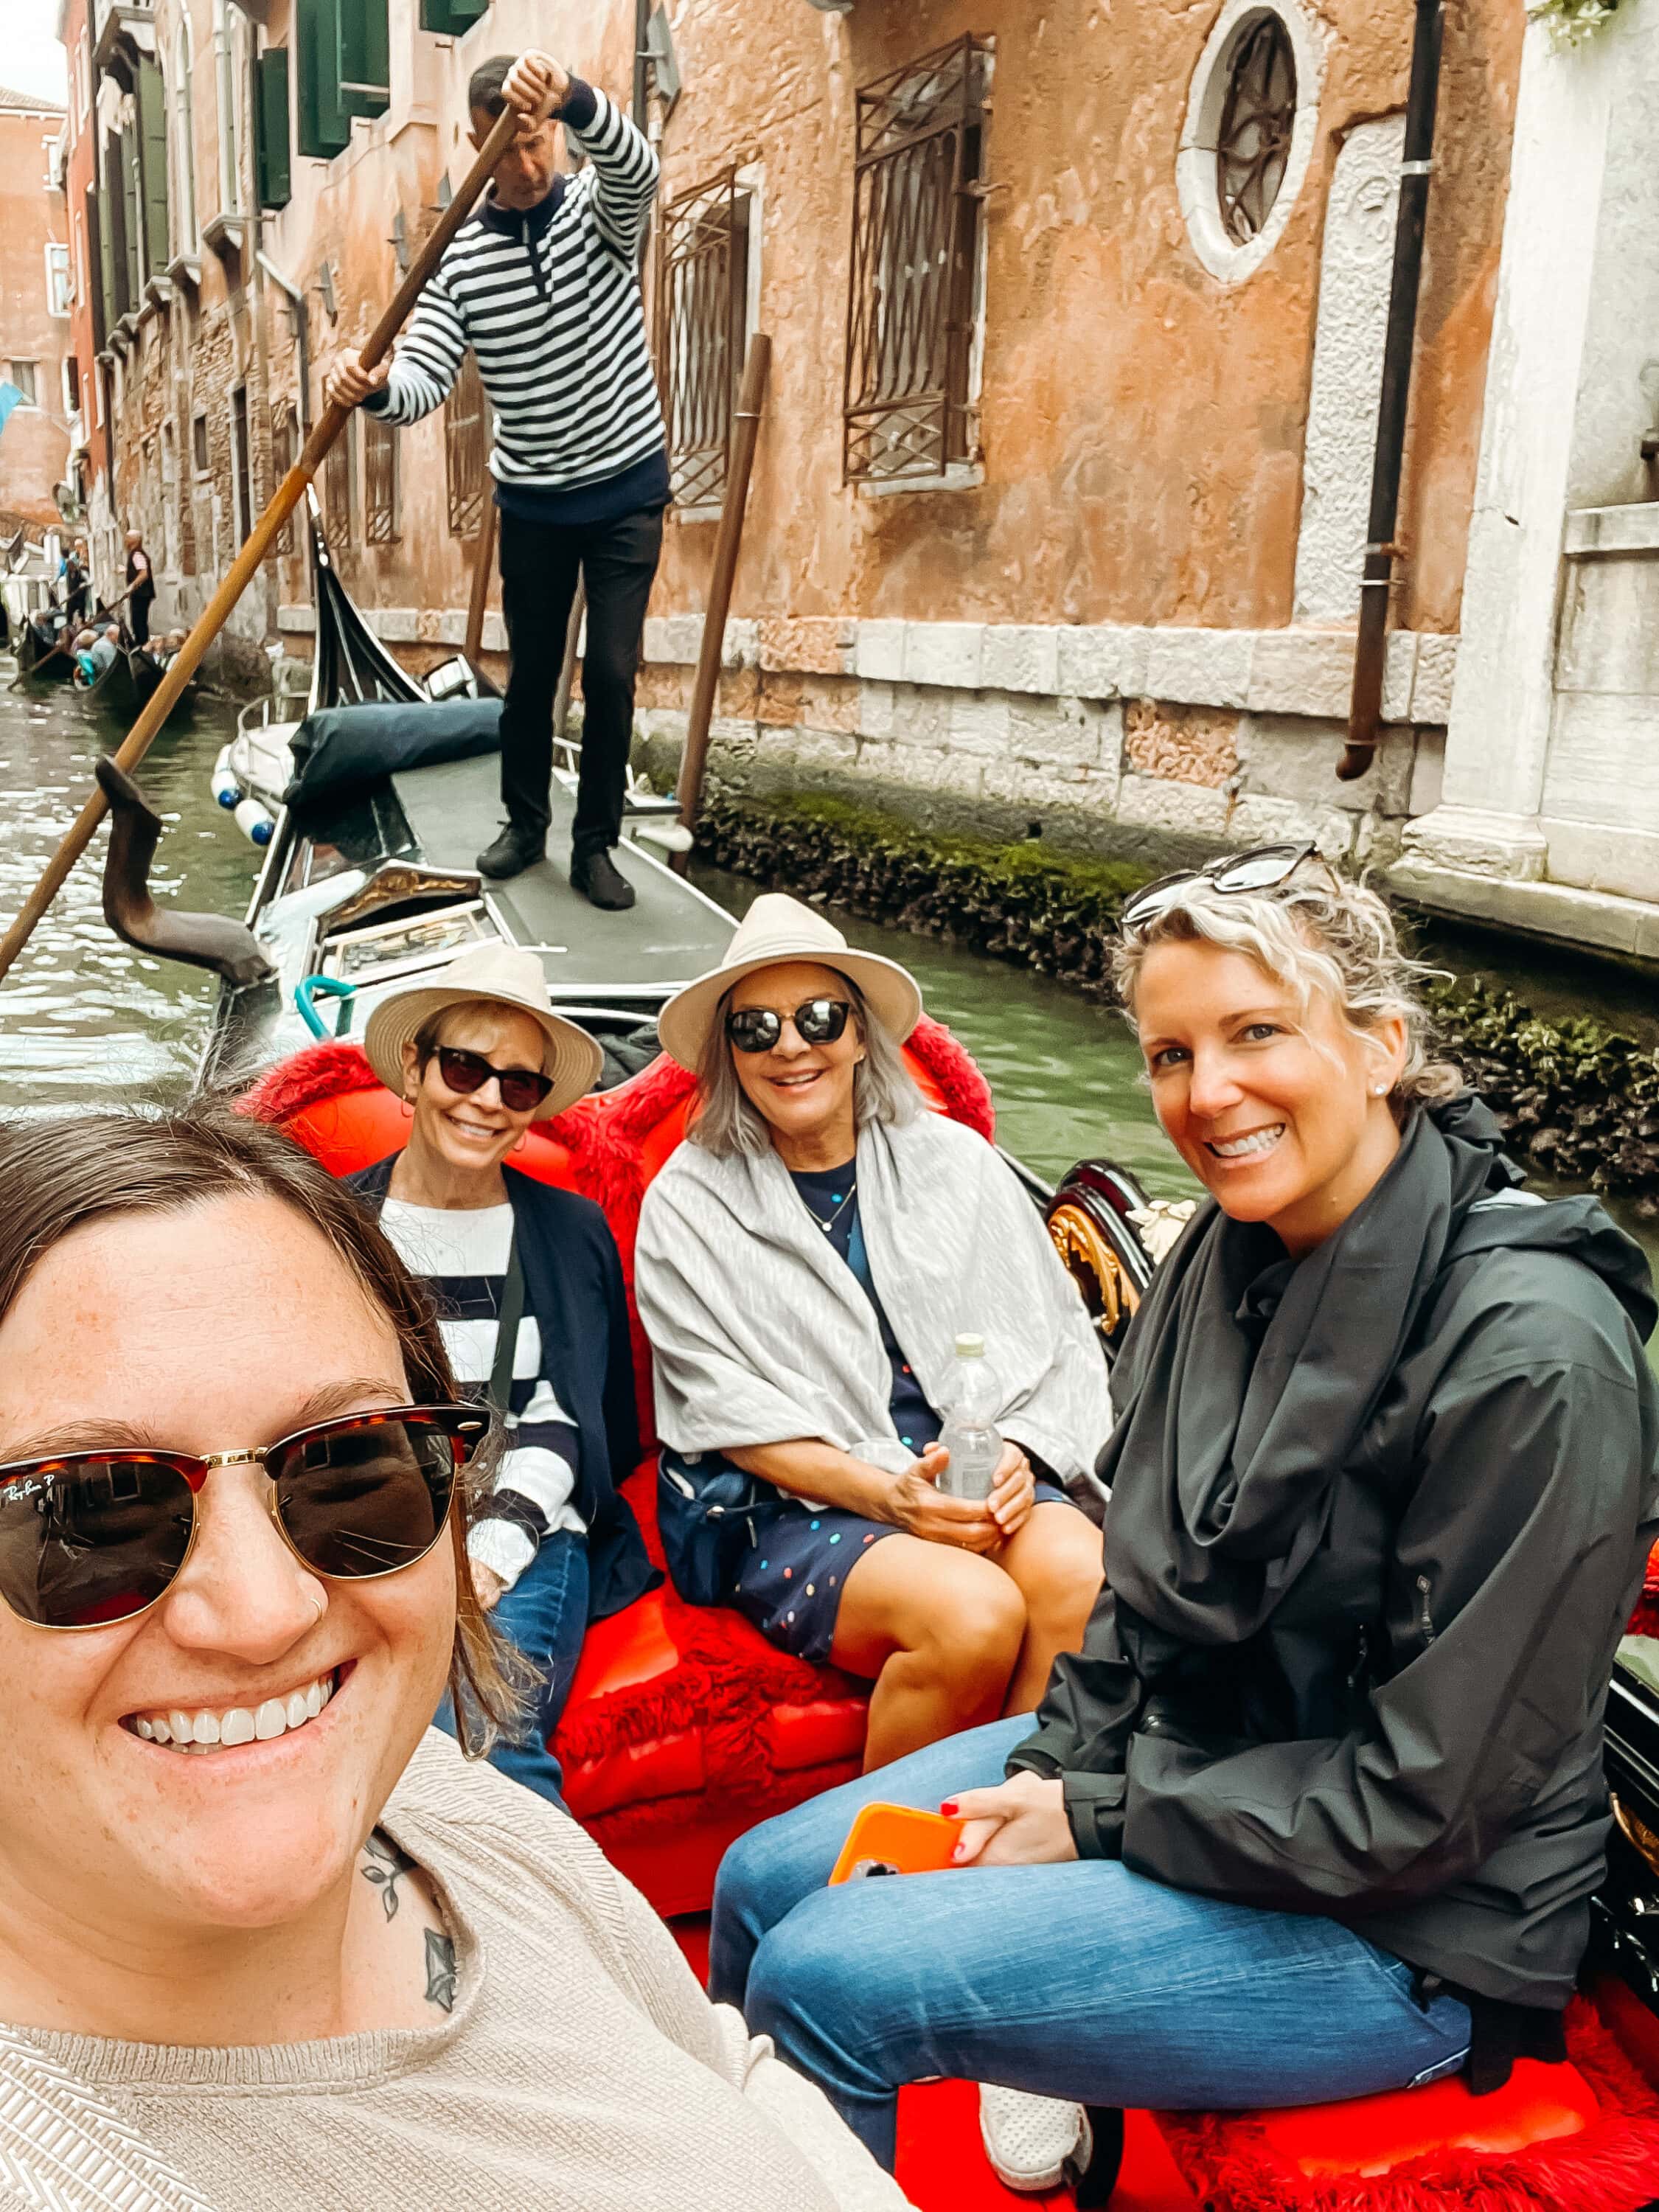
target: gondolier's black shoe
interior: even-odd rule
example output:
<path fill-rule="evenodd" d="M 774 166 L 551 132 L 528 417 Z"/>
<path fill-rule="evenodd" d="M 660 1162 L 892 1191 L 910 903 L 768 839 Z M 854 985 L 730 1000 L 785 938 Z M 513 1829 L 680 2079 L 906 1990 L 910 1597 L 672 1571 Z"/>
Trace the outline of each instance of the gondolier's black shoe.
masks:
<path fill-rule="evenodd" d="M 525 872 L 544 857 L 545 834 L 523 830 L 508 823 L 487 849 L 477 856 L 477 865 L 483 876 L 497 880 L 509 878 Z"/>
<path fill-rule="evenodd" d="M 626 910 L 635 904 L 635 888 L 618 872 L 608 852 L 603 851 L 590 858 L 573 860 L 570 879 L 574 888 L 583 893 L 595 907 L 606 910 Z"/>

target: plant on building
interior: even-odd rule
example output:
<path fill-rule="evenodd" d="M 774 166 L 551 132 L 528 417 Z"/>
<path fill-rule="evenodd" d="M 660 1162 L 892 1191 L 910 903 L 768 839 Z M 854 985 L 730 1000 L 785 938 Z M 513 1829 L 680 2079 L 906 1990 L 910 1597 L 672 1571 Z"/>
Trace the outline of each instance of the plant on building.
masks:
<path fill-rule="evenodd" d="M 1559 52 L 1576 47 L 1599 30 L 1618 10 L 1620 0 L 1538 0 L 1527 10 L 1530 18 L 1544 23 L 1553 47 Z"/>

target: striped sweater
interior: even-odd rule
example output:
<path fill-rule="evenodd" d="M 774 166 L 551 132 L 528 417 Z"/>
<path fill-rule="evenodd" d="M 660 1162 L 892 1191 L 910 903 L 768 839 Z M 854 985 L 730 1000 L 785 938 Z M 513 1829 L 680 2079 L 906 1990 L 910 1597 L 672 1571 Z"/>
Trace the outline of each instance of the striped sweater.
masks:
<path fill-rule="evenodd" d="M 541 1334 L 535 1315 L 526 1310 L 520 1320 L 514 1351 L 507 1423 L 510 1437 L 493 1497 L 482 1509 L 469 1534 L 468 1551 L 510 1587 L 535 1555 L 544 1537 L 555 1529 L 586 1533 L 572 1500 L 580 1449 L 578 1432 L 543 1370 Z M 477 1209 L 433 1209 L 387 1197 L 380 1225 L 411 1272 L 428 1281 L 438 1308 L 441 1329 L 456 1380 L 470 1395 L 483 1396 L 490 1379 L 514 1231 L 511 1205 Z"/>
<path fill-rule="evenodd" d="M 659 175 L 657 159 L 647 141 L 604 93 L 574 78 L 562 118 L 589 161 L 579 175 L 558 177 L 545 200 L 525 215 L 500 209 L 490 196 L 480 214 L 462 228 L 423 292 L 398 349 L 386 387 L 364 404 L 390 423 L 418 422 L 447 398 L 470 345 L 495 416 L 490 469 L 498 483 L 557 492 L 612 478 L 662 450 L 665 436 L 636 272 L 636 258 Z"/>

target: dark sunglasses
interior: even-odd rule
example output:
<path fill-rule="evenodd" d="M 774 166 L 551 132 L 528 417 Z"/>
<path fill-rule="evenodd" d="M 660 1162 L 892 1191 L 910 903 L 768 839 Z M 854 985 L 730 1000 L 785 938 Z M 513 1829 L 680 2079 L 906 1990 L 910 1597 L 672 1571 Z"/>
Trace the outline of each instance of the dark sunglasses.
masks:
<path fill-rule="evenodd" d="M 439 1047 L 435 1054 L 442 1079 L 448 1089 L 459 1095 L 473 1095 L 493 1079 L 497 1082 L 501 1104 L 511 1113 L 530 1112 L 544 1102 L 553 1087 L 552 1079 L 544 1073 L 520 1068 L 500 1069 L 483 1056 L 464 1048 Z"/>
<path fill-rule="evenodd" d="M 729 1011 L 725 1024 L 726 1036 L 736 1049 L 748 1054 L 772 1050 L 781 1040 L 784 1019 L 790 1019 L 802 1041 L 813 1046 L 835 1042 L 843 1035 L 851 1011 L 849 1000 L 822 997 L 804 1001 L 787 1018 L 765 1007 Z"/>
<path fill-rule="evenodd" d="M 124 1447 L 70 1453 L 0 1467 L 0 1597 L 18 1618 L 40 1627 L 74 1632 L 131 1620 L 160 1601 L 182 1571 L 196 1538 L 198 1496 L 210 1469 L 258 1463 L 268 1479 L 267 1508 L 280 1534 L 306 1568 L 331 1579 L 350 1581 L 389 1576 L 422 1559 L 439 1540 L 450 1513 L 458 1473 L 488 1433 L 488 1417 L 474 1409 L 439 1404 L 378 1411 L 315 1425 L 264 1448 L 198 1456 Z"/>
<path fill-rule="evenodd" d="M 1269 844 L 1214 860 L 1200 867 L 1179 871 L 1148 884 L 1126 902 L 1120 916 L 1120 926 L 1126 930 L 1146 924 L 1168 909 L 1188 887 L 1201 882 L 1223 893 L 1253 892 L 1278 889 L 1289 881 L 1307 860 L 1317 859 L 1334 889 L 1340 883 L 1334 872 L 1320 856 L 1315 841 Z"/>

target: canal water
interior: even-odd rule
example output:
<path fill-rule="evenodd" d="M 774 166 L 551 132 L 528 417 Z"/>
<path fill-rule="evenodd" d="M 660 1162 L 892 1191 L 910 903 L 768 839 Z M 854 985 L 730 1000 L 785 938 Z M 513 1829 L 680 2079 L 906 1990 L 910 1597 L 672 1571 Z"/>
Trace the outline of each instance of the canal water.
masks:
<path fill-rule="evenodd" d="M 931 1012 L 955 1031 L 984 1069 L 996 1098 L 1001 1140 L 1038 1172 L 1056 1179 L 1079 1157 L 1104 1154 L 1131 1168 L 1155 1196 L 1187 1196 L 1194 1188 L 1158 1133 L 1134 1046 L 1121 1016 L 1056 983 L 947 945 L 853 920 L 845 924 L 854 943 L 899 957 L 917 975 Z M 101 919 L 98 847 L 76 870 L 0 993 L 0 1107 L 70 1107 L 187 1083 L 199 1052 L 213 984 L 205 975 L 138 954 L 113 939 Z M 92 786 L 94 757 L 121 735 L 68 686 L 7 690 L 12 664 L 0 656 L 0 917 L 13 915 Z M 240 913 L 252 893 L 258 855 L 210 797 L 209 775 L 217 750 L 234 732 L 235 706 L 204 699 L 191 720 L 162 733 L 143 765 L 140 781 L 167 824 L 154 876 L 157 895 L 187 907 Z M 1653 1026 L 1638 986 L 1561 961 L 1522 965 L 1503 944 L 1448 938 L 1431 949 L 1449 966 L 1509 985 L 1543 1012 L 1594 1012 L 1630 1028 Z M 707 870 L 699 879 L 724 905 L 742 913 L 757 888 L 747 881 Z M 1620 1215 L 1659 1261 L 1659 1232 L 1621 1207 Z"/>

